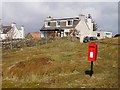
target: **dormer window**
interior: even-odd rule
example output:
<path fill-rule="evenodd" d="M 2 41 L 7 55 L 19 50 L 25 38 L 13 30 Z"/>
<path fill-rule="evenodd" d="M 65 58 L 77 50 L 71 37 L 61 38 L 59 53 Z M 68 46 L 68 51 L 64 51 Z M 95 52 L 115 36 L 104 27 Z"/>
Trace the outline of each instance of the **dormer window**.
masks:
<path fill-rule="evenodd" d="M 48 27 L 50 26 L 50 22 L 45 22 L 45 26 Z"/>
<path fill-rule="evenodd" d="M 67 22 L 67 26 L 72 26 L 73 24 L 73 20 L 68 20 Z"/>
<path fill-rule="evenodd" d="M 48 22 L 47 26 L 50 26 L 50 22 Z"/>

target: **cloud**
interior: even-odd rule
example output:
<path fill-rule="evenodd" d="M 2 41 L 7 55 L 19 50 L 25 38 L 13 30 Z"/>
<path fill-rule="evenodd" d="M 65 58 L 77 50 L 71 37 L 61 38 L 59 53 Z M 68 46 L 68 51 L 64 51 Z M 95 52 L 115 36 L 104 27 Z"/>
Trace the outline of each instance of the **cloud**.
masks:
<path fill-rule="evenodd" d="M 4 25 L 5 24 L 9 24 L 13 22 L 15 22 L 19 25 L 17 26 L 24 25 L 26 29 L 26 32 L 37 31 L 41 28 L 46 17 L 50 15 L 51 16 L 53 16 L 53 18 L 73 17 L 77 16 L 80 14 L 84 14 L 86 15 L 90 13 L 95 21 L 98 23 L 99 29 L 103 29 L 107 31 L 113 31 L 113 33 L 117 33 L 117 27 L 118 27 L 116 23 L 118 19 L 117 16 L 118 15 L 117 8 L 117 3 L 113 3 L 93 2 L 3 2 L 3 8 L 2 6 L 3 14 L 2 12 L 3 18 Z"/>
<path fill-rule="evenodd" d="M 0 20 L 2 16 L 2 3 L 0 1 Z"/>
<path fill-rule="evenodd" d="M 22 0 L 22 2 L 119 2 L 119 0 Z M 4 0 L 4 2 L 21 2 L 21 0 Z"/>

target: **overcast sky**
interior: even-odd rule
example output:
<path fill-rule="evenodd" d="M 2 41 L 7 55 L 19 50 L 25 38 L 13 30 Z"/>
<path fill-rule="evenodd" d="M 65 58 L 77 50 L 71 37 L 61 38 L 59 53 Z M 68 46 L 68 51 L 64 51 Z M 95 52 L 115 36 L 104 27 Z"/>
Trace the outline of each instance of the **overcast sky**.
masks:
<path fill-rule="evenodd" d="M 94 20 L 98 25 L 99 30 L 110 31 L 114 32 L 112 33 L 114 34 L 118 33 L 118 3 L 116 2 L 3 2 L 2 5 L 2 20 L 4 25 L 10 25 L 12 22 L 16 22 L 17 26 L 20 27 L 20 25 L 24 25 L 26 32 L 39 32 L 40 28 L 42 27 L 47 16 L 51 16 L 54 18 L 55 18 L 74 17 L 80 15 L 78 14 L 83 14 L 88 15 L 86 14 L 91 14 L 91 15 Z"/>

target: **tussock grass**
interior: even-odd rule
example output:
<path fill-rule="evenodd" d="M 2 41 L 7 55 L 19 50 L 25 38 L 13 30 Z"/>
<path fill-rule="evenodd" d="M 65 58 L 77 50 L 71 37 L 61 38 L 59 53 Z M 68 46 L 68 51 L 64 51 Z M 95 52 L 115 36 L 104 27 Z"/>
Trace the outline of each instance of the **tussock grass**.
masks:
<path fill-rule="evenodd" d="M 118 87 L 118 50 L 119 46 L 118 39 L 108 39 L 97 41 L 94 42 L 98 43 L 98 57 L 96 61 L 94 63 L 94 73 L 92 77 L 91 78 L 87 75 L 85 75 L 85 70 L 90 69 L 90 63 L 87 59 L 87 55 L 88 43 L 80 43 L 77 41 L 74 42 L 64 39 L 61 40 L 52 42 L 52 43 L 47 44 L 40 46 L 21 48 L 23 49 L 16 49 L 3 51 L 3 59 L 2 63 L 3 63 L 2 67 L 3 71 L 3 87 L 6 88 L 12 88 L 16 87 L 23 88 L 45 88 L 43 87 L 52 88 L 57 88 L 55 87 L 62 88 L 84 88 L 84 87 L 88 88 L 92 87 L 93 88 L 105 88 Z M 105 43 L 100 43 L 103 42 Z"/>

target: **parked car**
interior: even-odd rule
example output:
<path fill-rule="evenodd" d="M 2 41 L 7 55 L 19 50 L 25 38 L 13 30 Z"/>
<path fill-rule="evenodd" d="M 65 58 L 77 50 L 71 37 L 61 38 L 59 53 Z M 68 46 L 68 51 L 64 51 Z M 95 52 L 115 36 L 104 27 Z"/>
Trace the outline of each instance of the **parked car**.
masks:
<path fill-rule="evenodd" d="M 113 37 L 120 37 L 120 34 L 117 34 Z"/>
<path fill-rule="evenodd" d="M 98 40 L 97 37 L 90 37 L 86 36 L 83 41 L 85 43 L 90 42 L 88 41 Z"/>

